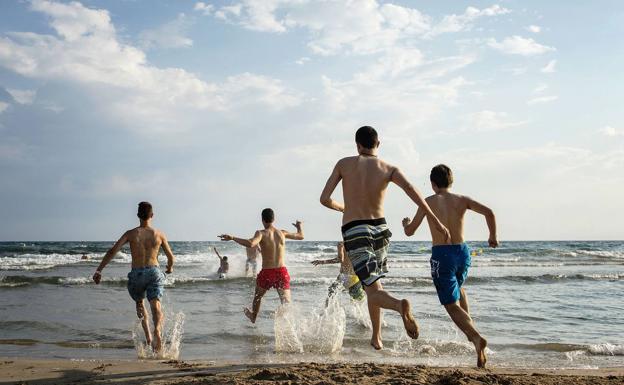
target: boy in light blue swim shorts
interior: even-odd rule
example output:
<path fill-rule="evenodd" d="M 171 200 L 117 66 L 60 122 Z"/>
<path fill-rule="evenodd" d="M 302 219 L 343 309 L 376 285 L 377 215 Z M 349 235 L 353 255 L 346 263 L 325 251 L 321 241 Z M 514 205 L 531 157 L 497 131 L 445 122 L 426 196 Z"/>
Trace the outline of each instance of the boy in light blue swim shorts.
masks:
<path fill-rule="evenodd" d="M 430 175 L 431 185 L 435 194 L 425 199 L 437 218 L 451 231 L 451 244 L 447 243 L 444 235 L 437 230 L 434 224 L 429 223 L 432 240 L 431 274 L 440 302 L 444 306 L 453 321 L 475 346 L 477 354 L 477 367 L 485 367 L 487 359 L 486 352 L 487 341 L 477 330 L 470 315 L 467 296 L 462 286 L 467 276 L 471 261 L 470 249 L 464 241 L 463 221 L 466 211 L 471 210 L 485 216 L 490 235 L 488 242 L 490 247 L 498 247 L 495 216 L 492 210 L 468 197 L 452 193 L 449 190 L 453 182 L 453 175 L 449 167 L 441 164 L 433 168 Z M 404 231 L 407 236 L 412 236 L 424 219 L 425 213 L 419 208 L 412 221 L 408 217 L 403 220 Z"/>

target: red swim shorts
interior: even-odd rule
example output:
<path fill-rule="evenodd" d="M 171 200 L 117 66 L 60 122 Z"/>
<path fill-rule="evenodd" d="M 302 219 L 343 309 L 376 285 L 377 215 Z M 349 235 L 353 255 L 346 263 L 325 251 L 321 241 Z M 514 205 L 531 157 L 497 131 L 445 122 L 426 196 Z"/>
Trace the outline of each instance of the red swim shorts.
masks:
<path fill-rule="evenodd" d="M 257 285 L 265 290 L 269 290 L 270 288 L 281 289 L 290 289 L 290 277 L 288 271 L 286 267 L 276 268 L 262 269 L 257 276 L 256 281 Z"/>

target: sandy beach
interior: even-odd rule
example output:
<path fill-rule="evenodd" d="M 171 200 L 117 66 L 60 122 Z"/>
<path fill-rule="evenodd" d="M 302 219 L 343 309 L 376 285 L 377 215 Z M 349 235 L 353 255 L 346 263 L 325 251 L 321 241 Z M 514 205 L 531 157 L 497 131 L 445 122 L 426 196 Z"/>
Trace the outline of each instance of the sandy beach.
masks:
<path fill-rule="evenodd" d="M 307 363 L 276 365 L 215 364 L 211 361 L 126 361 L 104 360 L 43 360 L 2 358 L 0 362 L 0 384 L 191 384 L 352 384 L 366 385 L 371 384 L 572 384 L 591 384 L 595 385 L 624 383 L 624 368 L 550 370 L 512 369 L 495 368 L 482 370 L 470 368 L 445 368 L 418 366 L 403 366 L 367 363 L 358 364 L 340 363 Z"/>

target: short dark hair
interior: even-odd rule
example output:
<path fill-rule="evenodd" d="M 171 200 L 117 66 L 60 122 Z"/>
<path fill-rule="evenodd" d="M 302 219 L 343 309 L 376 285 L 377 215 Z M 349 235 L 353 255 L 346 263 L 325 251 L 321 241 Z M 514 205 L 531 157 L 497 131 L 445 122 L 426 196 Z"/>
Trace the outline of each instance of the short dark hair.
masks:
<path fill-rule="evenodd" d="M 434 183 L 437 187 L 442 188 L 446 188 L 452 185 L 453 181 L 453 174 L 450 168 L 443 164 L 439 164 L 432 168 L 430 175 L 430 181 Z"/>
<path fill-rule="evenodd" d="M 228 257 L 227 256 L 223 256 L 223 260 L 226 261 L 228 260 Z"/>
<path fill-rule="evenodd" d="M 153 213 L 153 211 L 151 203 L 145 201 L 138 203 L 138 209 L 137 216 L 142 220 L 147 220 L 152 217 Z"/>
<path fill-rule="evenodd" d="M 266 223 L 273 223 L 274 219 L 274 211 L 270 208 L 265 208 L 262 212 L 262 220 Z"/>
<path fill-rule="evenodd" d="M 369 126 L 361 126 L 356 132 L 355 139 L 356 143 L 360 144 L 363 148 L 371 149 L 375 148 L 378 143 L 378 136 L 377 132 L 373 127 Z"/>

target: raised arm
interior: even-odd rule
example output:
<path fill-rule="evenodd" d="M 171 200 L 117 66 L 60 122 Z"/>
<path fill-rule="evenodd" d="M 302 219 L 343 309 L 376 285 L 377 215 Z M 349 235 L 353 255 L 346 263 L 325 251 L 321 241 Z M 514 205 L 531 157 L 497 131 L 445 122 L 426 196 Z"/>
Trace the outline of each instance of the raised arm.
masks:
<path fill-rule="evenodd" d="M 163 250 L 167 258 L 167 265 L 165 273 L 170 274 L 173 272 L 173 267 L 175 259 L 174 255 L 171 249 L 165 234 L 161 232 L 162 242 L 161 247 Z"/>
<path fill-rule="evenodd" d="M 217 236 L 223 241 L 233 241 L 245 247 L 253 248 L 258 246 L 262 238 L 262 234 L 260 231 L 256 231 L 253 237 L 249 239 L 245 239 L 239 238 L 228 234 L 224 234 Z"/>
<path fill-rule="evenodd" d="M 222 258 L 217 249 L 215 248 L 217 247 L 213 247 L 213 249 L 219 259 L 222 260 Z"/>
<path fill-rule="evenodd" d="M 335 257 L 335 258 L 323 260 L 317 260 L 310 262 L 315 266 L 319 265 L 334 264 L 341 263 L 341 262 L 339 257 Z"/>
<path fill-rule="evenodd" d="M 125 232 L 113 246 L 112 248 L 108 250 L 97 269 L 92 278 L 96 284 L 99 284 L 101 280 L 101 273 L 104 268 L 114 257 L 128 240 L 127 232 Z"/>
<path fill-rule="evenodd" d="M 404 218 L 402 222 L 404 229 L 404 233 L 408 236 L 412 236 L 418 228 L 422 222 L 425 217 L 425 211 L 419 207 L 414 217 L 410 223 L 410 218 Z"/>
<path fill-rule="evenodd" d="M 465 197 L 467 205 L 467 208 L 485 216 L 487 225 L 489 230 L 489 236 L 488 243 L 490 247 L 497 247 L 499 244 L 497 238 L 496 220 L 494 212 L 486 206 L 468 197 Z"/>
<path fill-rule="evenodd" d="M 320 203 L 326 207 L 340 212 L 344 212 L 344 206 L 340 203 L 332 199 L 331 196 L 338 184 L 342 178 L 340 174 L 339 167 L 339 163 L 337 163 L 328 179 L 320 197 Z"/>
<path fill-rule="evenodd" d="M 302 240 L 304 239 L 304 235 L 301 221 L 297 220 L 296 222 L 292 224 L 297 230 L 297 232 L 295 233 L 291 233 L 285 230 L 281 230 L 285 238 L 295 240 Z"/>
<path fill-rule="evenodd" d="M 408 196 L 418 207 L 424 211 L 424 214 L 434 222 L 437 230 L 444 234 L 447 242 L 451 241 L 450 231 L 442 224 L 432 211 L 418 190 L 412 185 L 398 168 L 394 168 L 391 177 L 391 181 L 403 189 Z"/>

